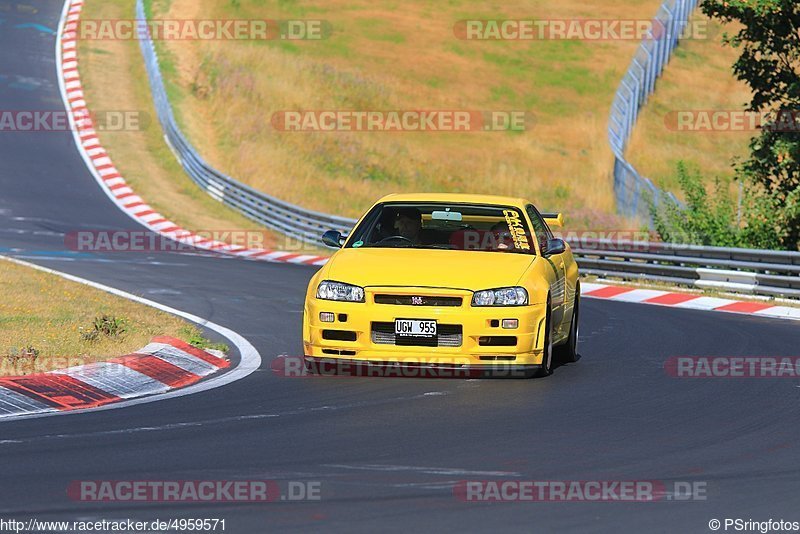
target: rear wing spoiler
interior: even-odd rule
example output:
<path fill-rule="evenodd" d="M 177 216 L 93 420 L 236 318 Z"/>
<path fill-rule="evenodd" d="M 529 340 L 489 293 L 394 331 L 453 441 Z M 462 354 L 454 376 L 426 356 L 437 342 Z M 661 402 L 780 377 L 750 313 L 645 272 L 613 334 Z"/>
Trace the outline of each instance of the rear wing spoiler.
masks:
<path fill-rule="evenodd" d="M 554 212 L 552 213 L 541 213 L 541 215 L 547 224 L 549 226 L 554 227 L 563 227 L 563 214 Z"/>

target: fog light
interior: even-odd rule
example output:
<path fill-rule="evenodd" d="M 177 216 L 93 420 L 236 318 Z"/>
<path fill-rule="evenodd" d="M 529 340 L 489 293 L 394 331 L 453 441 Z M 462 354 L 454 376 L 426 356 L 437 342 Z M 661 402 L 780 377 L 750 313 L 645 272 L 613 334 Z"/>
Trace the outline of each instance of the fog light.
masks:
<path fill-rule="evenodd" d="M 514 329 L 518 328 L 518 319 L 503 319 L 502 322 L 502 328 L 507 329 Z"/>
<path fill-rule="evenodd" d="M 335 321 L 335 314 L 331 312 L 320 312 L 319 317 L 321 322 L 324 322 L 331 323 Z"/>

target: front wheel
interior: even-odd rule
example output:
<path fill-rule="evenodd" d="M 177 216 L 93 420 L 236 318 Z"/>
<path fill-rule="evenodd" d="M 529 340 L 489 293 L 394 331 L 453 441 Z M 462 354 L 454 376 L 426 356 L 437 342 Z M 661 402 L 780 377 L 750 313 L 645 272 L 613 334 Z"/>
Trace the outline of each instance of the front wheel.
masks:
<path fill-rule="evenodd" d="M 579 360 L 577 345 L 578 345 L 579 325 L 579 307 L 580 297 L 579 292 L 576 292 L 575 299 L 570 327 L 569 336 L 566 342 L 562 345 L 556 347 L 556 355 L 562 362 L 569 363 L 575 363 Z"/>
<path fill-rule="evenodd" d="M 549 311 L 550 306 L 548 300 L 548 310 L 545 321 L 545 338 L 543 344 L 543 355 L 541 367 L 536 374 L 539 377 L 545 377 L 552 374 L 553 353 L 552 338 L 552 328 L 551 315 Z"/>

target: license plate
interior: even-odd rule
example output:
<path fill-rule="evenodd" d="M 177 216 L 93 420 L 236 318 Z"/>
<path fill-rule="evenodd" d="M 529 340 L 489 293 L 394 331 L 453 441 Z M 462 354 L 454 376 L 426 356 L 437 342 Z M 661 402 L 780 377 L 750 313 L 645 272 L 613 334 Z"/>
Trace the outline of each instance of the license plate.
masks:
<path fill-rule="evenodd" d="M 400 319 L 395 319 L 395 333 L 397 336 L 408 337 L 436 337 L 437 333 L 437 324 L 435 320 Z"/>

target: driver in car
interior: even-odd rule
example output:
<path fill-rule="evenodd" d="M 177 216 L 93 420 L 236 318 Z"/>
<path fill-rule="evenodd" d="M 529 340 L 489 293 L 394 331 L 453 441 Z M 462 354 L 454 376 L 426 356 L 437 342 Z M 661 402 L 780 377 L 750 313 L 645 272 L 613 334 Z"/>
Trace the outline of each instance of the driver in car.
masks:
<path fill-rule="evenodd" d="M 411 207 L 406 207 L 397 209 L 394 225 L 397 235 L 401 236 L 406 239 L 415 244 L 419 242 L 419 237 L 422 226 L 422 216 L 418 209 Z"/>
<path fill-rule="evenodd" d="M 414 244 L 418 243 L 421 229 L 421 214 L 419 210 L 412 207 L 390 208 L 386 207 L 382 212 L 380 216 L 379 223 L 374 230 L 373 235 L 372 243 L 379 243 L 389 241 L 393 239 L 400 241 L 407 240 Z"/>

